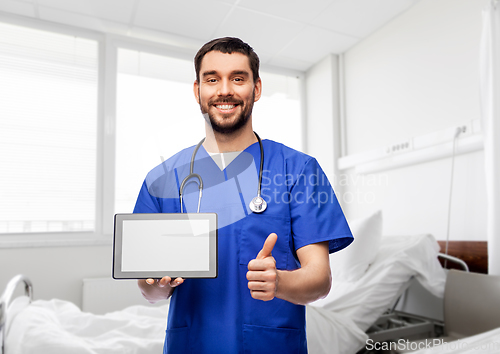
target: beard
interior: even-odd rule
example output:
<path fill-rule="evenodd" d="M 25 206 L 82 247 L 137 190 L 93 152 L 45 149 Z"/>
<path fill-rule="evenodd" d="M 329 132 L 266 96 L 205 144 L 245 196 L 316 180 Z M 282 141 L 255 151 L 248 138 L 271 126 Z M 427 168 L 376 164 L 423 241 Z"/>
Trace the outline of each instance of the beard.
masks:
<path fill-rule="evenodd" d="M 231 97 L 227 98 L 218 98 L 210 100 L 204 108 L 200 100 L 200 108 L 206 121 L 211 124 L 212 129 L 216 132 L 229 135 L 238 131 L 246 126 L 252 114 L 255 92 L 253 92 L 251 99 L 246 103 L 243 101 L 235 99 Z M 221 104 L 234 104 L 242 108 L 240 113 L 229 113 L 225 114 L 223 113 L 210 111 L 210 107 L 214 107 L 214 103 Z M 232 121 L 230 120 L 231 116 L 237 114 Z"/>

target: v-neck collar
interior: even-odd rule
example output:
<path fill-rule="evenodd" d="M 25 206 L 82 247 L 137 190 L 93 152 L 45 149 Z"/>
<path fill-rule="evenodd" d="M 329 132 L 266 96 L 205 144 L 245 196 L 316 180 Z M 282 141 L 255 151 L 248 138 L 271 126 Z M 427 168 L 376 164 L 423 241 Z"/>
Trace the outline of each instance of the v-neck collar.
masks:
<path fill-rule="evenodd" d="M 216 153 L 208 153 L 209 155 L 217 165 L 221 171 L 222 171 L 232 163 L 243 151 L 232 151 L 234 152 Z"/>
<path fill-rule="evenodd" d="M 208 152 L 202 144 L 199 149 L 198 152 L 198 154 L 201 150 L 205 156 L 205 157 L 209 157 L 210 159 L 217 167 L 222 172 L 228 168 L 232 163 L 240 157 L 243 152 L 246 152 L 255 145 L 257 144 L 258 145 L 259 144 L 258 141 L 254 143 L 245 148 L 244 150 L 239 152 L 238 156 L 237 156 L 228 164 L 223 168 L 225 169 L 220 169 L 219 165 L 215 162 L 212 156 Z M 196 161 L 196 157 L 195 155 L 195 159 Z M 221 153 L 216 153 L 219 154 Z"/>

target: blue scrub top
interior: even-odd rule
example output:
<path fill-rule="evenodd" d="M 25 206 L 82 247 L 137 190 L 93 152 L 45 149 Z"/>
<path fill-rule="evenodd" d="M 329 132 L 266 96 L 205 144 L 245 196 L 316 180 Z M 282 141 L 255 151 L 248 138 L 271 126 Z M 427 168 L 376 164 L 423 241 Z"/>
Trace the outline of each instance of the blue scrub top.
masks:
<path fill-rule="evenodd" d="M 260 214 L 251 213 L 249 203 L 257 194 L 260 153 L 259 144 L 255 143 L 248 147 L 222 171 L 202 146 L 197 153 L 193 172 L 200 174 L 203 179 L 204 186 L 200 212 L 216 212 L 218 216 L 218 252 L 219 258 L 218 277 L 214 279 L 186 279 L 184 283 L 175 289 L 171 299 L 165 342 L 164 353 L 307 353 L 305 322 L 305 307 L 276 298 L 268 302 L 252 299 L 246 277 L 248 262 L 256 257 L 268 235 L 274 232 L 279 236 L 272 254 L 276 261 L 277 269 L 292 270 L 300 267 L 296 254 L 296 250 L 309 244 L 328 241 L 330 254 L 349 245 L 354 239 L 333 190 L 320 166 L 314 158 L 270 140 L 263 140 L 264 162 L 262 185 L 262 195 L 268 204 L 266 211 Z M 133 213 L 171 213 L 180 212 L 179 190 L 180 183 L 189 173 L 190 160 L 195 146 L 178 153 L 151 171 L 143 184 Z M 196 183 L 187 183 L 183 194 L 184 210 L 188 212 L 196 212 L 198 203 L 198 187 Z"/>

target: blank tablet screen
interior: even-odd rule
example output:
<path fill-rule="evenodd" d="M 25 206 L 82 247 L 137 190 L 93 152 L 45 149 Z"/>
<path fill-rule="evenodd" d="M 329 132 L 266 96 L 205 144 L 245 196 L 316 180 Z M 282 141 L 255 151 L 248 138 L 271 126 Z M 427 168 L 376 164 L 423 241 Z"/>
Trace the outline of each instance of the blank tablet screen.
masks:
<path fill-rule="evenodd" d="M 213 213 L 179 214 L 175 213 L 171 214 L 160 213 L 156 214 L 115 214 L 113 277 L 117 279 L 123 279 L 160 278 L 164 276 L 190 278 L 212 278 L 217 276 L 217 215 Z"/>

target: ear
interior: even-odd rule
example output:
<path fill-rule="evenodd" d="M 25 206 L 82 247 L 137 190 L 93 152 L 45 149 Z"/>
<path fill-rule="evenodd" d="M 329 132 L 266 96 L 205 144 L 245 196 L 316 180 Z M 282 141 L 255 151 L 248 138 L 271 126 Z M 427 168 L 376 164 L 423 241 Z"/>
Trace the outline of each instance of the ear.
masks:
<path fill-rule="evenodd" d="M 260 78 L 258 78 L 258 79 L 254 86 L 254 102 L 256 102 L 260 99 L 262 91 L 262 82 Z"/>
<path fill-rule="evenodd" d="M 200 104 L 199 89 L 199 85 L 197 80 L 195 80 L 194 83 L 193 89 L 195 98 L 198 103 L 199 104 Z"/>

